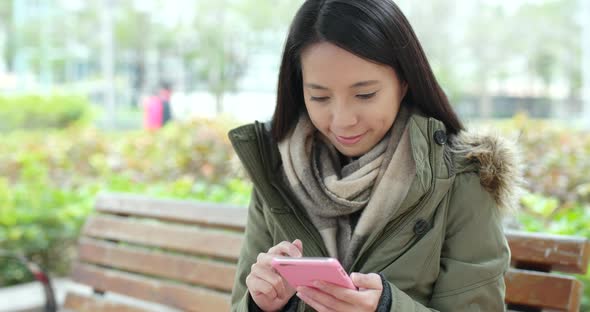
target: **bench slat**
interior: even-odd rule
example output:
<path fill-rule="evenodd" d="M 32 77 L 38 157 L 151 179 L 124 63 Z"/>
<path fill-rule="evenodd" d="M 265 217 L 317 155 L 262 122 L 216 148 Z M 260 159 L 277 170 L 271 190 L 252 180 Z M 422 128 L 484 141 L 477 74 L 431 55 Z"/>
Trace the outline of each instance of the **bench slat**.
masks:
<path fill-rule="evenodd" d="M 149 312 L 149 310 L 145 310 L 138 307 L 135 307 L 120 303 L 116 303 L 92 296 L 85 295 L 69 292 L 66 297 L 63 308 L 79 312 Z"/>
<path fill-rule="evenodd" d="M 91 265 L 76 263 L 72 272 L 72 279 L 77 282 L 85 284 L 97 290 L 103 291 L 114 292 L 143 300 L 157 303 L 189 311 L 229 311 L 230 305 L 230 296 L 229 294 L 177 284 L 160 280 L 144 277 L 138 275 L 99 268 Z"/>
<path fill-rule="evenodd" d="M 236 270 L 235 265 L 192 258 L 187 256 L 167 254 L 160 252 L 149 251 L 138 248 L 121 246 L 116 244 L 86 238 L 79 241 L 78 252 L 79 260 L 83 261 L 133 272 L 141 273 L 194 284 L 223 291 L 231 292 Z"/>
<path fill-rule="evenodd" d="M 571 273 L 586 274 L 588 267 L 588 263 L 590 259 L 590 243 L 587 239 L 575 237 L 568 237 L 543 234 L 512 231 L 506 231 L 506 236 L 511 249 L 512 261 L 518 265 L 526 267 L 527 265 L 545 267 L 552 271 L 557 271 Z"/>
<path fill-rule="evenodd" d="M 581 282 L 572 277 L 545 273 L 514 269 L 510 269 L 505 276 L 506 288 L 506 295 L 505 302 L 512 304 L 523 305 L 548 309 L 555 309 L 561 311 L 577 311 L 580 303 L 580 298 L 582 290 L 582 286 Z"/>
<path fill-rule="evenodd" d="M 153 218 L 165 221 L 177 222 L 225 228 L 243 231 L 245 227 L 247 216 L 247 208 L 243 207 L 220 204 L 182 200 L 162 199 L 155 199 L 150 197 L 134 195 L 120 194 L 104 194 L 97 197 L 95 206 L 96 210 L 103 213 L 119 214 Z"/>
<path fill-rule="evenodd" d="M 83 234 L 87 236 L 111 240 L 128 242 L 178 251 L 222 258 L 237 261 L 241 244 L 243 240 L 243 234 L 224 231 L 217 231 L 204 229 L 200 229 L 195 227 L 156 223 L 147 223 L 122 217 L 106 216 L 94 216 L 89 218 L 84 227 Z"/>

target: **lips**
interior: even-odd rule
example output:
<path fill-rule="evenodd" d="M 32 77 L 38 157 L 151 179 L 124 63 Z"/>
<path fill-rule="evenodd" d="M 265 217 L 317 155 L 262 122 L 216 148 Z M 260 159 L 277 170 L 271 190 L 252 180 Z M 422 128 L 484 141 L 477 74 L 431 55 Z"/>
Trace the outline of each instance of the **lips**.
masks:
<path fill-rule="evenodd" d="M 362 135 L 352 136 L 347 137 L 345 136 L 337 136 L 336 134 L 336 139 L 342 144 L 346 145 L 350 145 L 358 143 L 363 137 L 366 134 L 360 134 Z"/>

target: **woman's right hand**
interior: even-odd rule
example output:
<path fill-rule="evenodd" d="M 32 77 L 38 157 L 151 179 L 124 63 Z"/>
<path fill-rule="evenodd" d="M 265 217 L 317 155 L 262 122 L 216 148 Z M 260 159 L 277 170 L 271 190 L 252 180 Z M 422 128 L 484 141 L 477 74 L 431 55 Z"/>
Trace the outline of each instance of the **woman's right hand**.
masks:
<path fill-rule="evenodd" d="M 265 311 L 278 311 L 284 307 L 290 299 L 296 292 L 279 274 L 271 265 L 272 259 L 277 256 L 302 257 L 302 251 L 303 249 L 301 240 L 297 239 L 292 243 L 284 241 L 269 249 L 267 253 L 260 253 L 257 258 L 257 262 L 252 265 L 250 274 L 246 278 L 246 284 L 252 298 L 259 308 Z"/>

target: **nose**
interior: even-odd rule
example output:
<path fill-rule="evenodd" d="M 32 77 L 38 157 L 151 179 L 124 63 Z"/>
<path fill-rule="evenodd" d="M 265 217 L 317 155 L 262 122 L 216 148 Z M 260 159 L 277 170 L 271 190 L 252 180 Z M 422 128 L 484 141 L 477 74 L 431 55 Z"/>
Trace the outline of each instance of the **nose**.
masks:
<path fill-rule="evenodd" d="M 345 129 L 355 125 L 358 121 L 358 117 L 355 111 L 343 105 L 336 105 L 336 106 L 333 112 L 332 121 L 332 129 Z"/>

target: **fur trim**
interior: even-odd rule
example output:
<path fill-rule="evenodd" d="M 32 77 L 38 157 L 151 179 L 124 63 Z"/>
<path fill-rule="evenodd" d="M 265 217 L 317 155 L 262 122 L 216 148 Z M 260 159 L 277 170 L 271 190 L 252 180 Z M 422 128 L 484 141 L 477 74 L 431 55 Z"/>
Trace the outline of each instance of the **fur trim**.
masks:
<path fill-rule="evenodd" d="M 455 170 L 457 173 L 466 172 L 477 172 L 480 177 L 481 184 L 486 190 L 492 194 L 498 205 L 504 212 L 517 210 L 520 196 L 522 194 L 524 183 L 521 155 L 515 143 L 497 134 L 487 131 L 479 133 L 470 133 L 463 131 L 458 135 L 451 138 L 450 149 L 454 159 Z"/>

